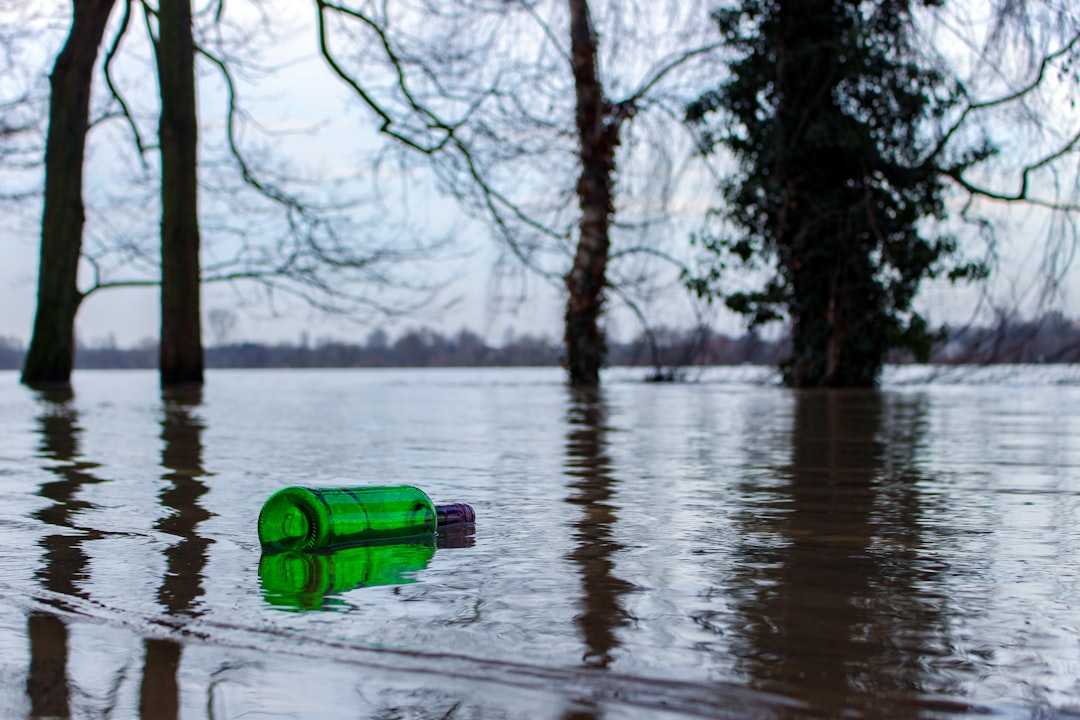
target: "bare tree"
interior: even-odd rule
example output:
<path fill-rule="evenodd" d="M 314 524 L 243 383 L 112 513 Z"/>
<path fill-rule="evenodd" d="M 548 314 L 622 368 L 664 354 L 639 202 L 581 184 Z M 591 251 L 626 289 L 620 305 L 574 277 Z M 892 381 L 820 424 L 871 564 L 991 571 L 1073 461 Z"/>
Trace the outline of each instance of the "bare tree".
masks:
<path fill-rule="evenodd" d="M 602 293 L 608 281 L 606 270 L 610 246 L 609 227 L 614 207 L 613 200 L 615 157 L 622 121 L 634 110 L 632 105 L 614 106 L 607 100 L 598 75 L 597 39 L 588 2 L 584 0 L 569 0 L 571 63 L 574 77 L 580 170 L 577 192 L 581 214 L 579 238 L 572 268 L 566 277 L 568 296 L 565 320 L 565 340 L 567 348 L 567 367 L 571 386 L 598 386 L 606 347 L 598 323 L 602 307 Z"/>
<path fill-rule="evenodd" d="M 42 272 L 47 288 L 40 296 L 34 345 L 25 376 L 26 382 L 67 381 L 71 373 L 75 314 L 83 299 L 104 289 L 162 285 L 162 382 L 201 382 L 200 281 L 254 286 L 263 303 L 287 295 L 322 311 L 345 314 L 405 312 L 430 300 L 439 287 L 413 263 L 427 258 L 446 242 L 400 223 L 395 228 L 376 205 L 361 213 L 368 199 L 352 179 L 327 182 L 280 167 L 266 147 L 280 138 L 257 144 L 265 135 L 242 107 L 237 72 L 263 78 L 274 69 L 257 65 L 257 50 L 274 42 L 271 18 L 258 0 L 243 5 L 242 19 L 232 19 L 224 3 L 210 2 L 194 7 L 126 0 L 105 44 L 102 81 L 106 102 L 91 108 L 88 101 L 97 54 L 113 2 L 81 0 L 75 3 L 78 26 L 72 34 L 82 42 L 87 34 L 84 9 L 99 8 L 96 42 L 76 45 L 56 59 L 58 68 L 76 68 L 87 95 L 81 106 L 54 95 L 54 103 L 70 116 L 81 108 L 82 143 L 75 152 L 52 146 L 63 170 L 47 182 L 47 198 L 59 189 L 68 197 L 77 182 L 80 196 L 77 214 L 59 215 L 57 200 L 47 199 L 43 223 Z M 109 184 L 97 184 L 109 207 L 82 207 L 81 167 L 87 129 L 100 126 L 101 143 L 112 143 Z M 194 89 L 196 61 L 215 88 L 225 112 L 223 131 L 210 133 L 212 149 L 198 151 L 199 131 Z M 160 110 L 145 89 L 145 69 L 154 58 L 160 62 Z M 141 225 L 147 209 L 160 208 L 162 221 L 159 227 Z M 84 244 L 69 239 L 82 236 L 84 217 L 92 224 Z M 89 283 L 76 285 L 80 265 L 89 272 Z M 57 232 L 68 239 L 61 254 L 54 249 Z M 140 9 L 148 33 L 138 35 Z M 68 56 L 76 48 L 84 54 L 73 64 Z M 160 142 L 149 141 L 156 121 Z"/>
<path fill-rule="evenodd" d="M 681 103 L 704 61 L 720 44 L 699 42 L 695 34 L 702 26 L 689 4 L 663 6 L 604 3 L 602 19 L 611 32 L 598 33 L 593 8 L 588 2 L 465 2 L 382 5 L 317 1 L 321 52 L 333 70 L 379 118 L 381 130 L 407 148 L 429 156 L 444 188 L 488 222 L 496 235 L 522 264 L 567 288 L 566 360 L 570 383 L 584 386 L 597 384 L 605 348 L 599 322 L 606 292 L 628 293 L 631 284 L 618 282 L 608 262 L 639 250 L 657 257 L 664 254 L 652 236 L 666 212 L 672 186 L 669 177 L 655 171 L 641 184 L 648 191 L 636 196 L 633 178 L 642 168 L 642 151 L 655 150 L 638 131 L 651 127 L 642 117 L 651 115 L 667 125 L 663 145 L 676 146 Z M 611 251 L 611 232 L 618 231 L 626 245 L 617 254 Z M 628 202 L 615 193 L 616 166 L 623 167 L 620 182 Z M 629 145 L 626 160 L 616 163 L 617 148 Z"/>
<path fill-rule="evenodd" d="M 196 105 L 195 64 L 195 45 L 192 33 L 192 12 L 190 0 L 160 0 L 158 15 L 158 33 L 154 46 L 157 61 L 161 106 L 159 133 L 162 178 L 160 375 L 162 385 L 203 383 L 203 349 L 201 335 L 200 288 L 200 244 L 198 208 L 197 149 L 198 123 Z"/>
<path fill-rule="evenodd" d="M 32 385 L 69 382 L 74 356 L 74 319 L 83 295 L 77 288 L 77 273 L 81 251 L 84 221 L 83 190 L 83 161 L 88 128 L 92 75 L 99 49 L 115 0 L 73 0 L 73 16 L 68 38 L 56 59 L 51 76 L 49 123 L 45 154 L 45 189 L 37 305 L 33 333 L 22 373 L 22 382 Z"/>
<path fill-rule="evenodd" d="M 216 345 L 224 345 L 228 340 L 236 326 L 237 322 L 237 316 L 234 312 L 226 308 L 214 308 L 208 312 L 207 317 L 210 328 Z"/>

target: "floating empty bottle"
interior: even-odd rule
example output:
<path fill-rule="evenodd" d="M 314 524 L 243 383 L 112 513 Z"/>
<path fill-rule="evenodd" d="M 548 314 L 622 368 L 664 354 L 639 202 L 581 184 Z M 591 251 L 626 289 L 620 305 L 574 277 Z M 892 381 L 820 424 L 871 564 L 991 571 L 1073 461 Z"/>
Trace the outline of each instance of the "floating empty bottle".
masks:
<path fill-rule="evenodd" d="M 264 504 L 258 519 L 258 534 L 264 552 L 303 551 L 319 550 L 343 546 L 433 535 L 439 527 L 474 522 L 475 514 L 471 507 L 461 503 L 436 506 L 424 492 L 415 487 L 402 485 L 338 488 L 287 487 L 274 493 Z"/>

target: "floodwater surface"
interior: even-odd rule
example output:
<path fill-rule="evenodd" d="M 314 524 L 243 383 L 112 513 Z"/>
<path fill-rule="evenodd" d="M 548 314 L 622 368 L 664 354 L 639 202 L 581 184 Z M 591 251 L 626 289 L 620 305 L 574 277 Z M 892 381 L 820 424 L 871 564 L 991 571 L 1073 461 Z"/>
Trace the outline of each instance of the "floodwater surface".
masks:
<path fill-rule="evenodd" d="M 881 391 L 794 392 L 776 386 L 771 371 L 751 368 L 713 369 L 689 384 L 645 384 L 627 372 L 611 372 L 602 392 L 572 392 L 556 369 L 483 370 L 210 371 L 205 389 L 162 393 L 152 372 L 77 372 L 71 391 L 34 391 L 18 386 L 16 373 L 0 373 L 0 712 L 3 718 L 801 718 L 1080 717 L 1080 369 L 1032 367 L 947 370 L 891 369 Z M 476 527 L 420 540 L 319 554 L 262 556 L 254 526 L 263 499 L 287 484 L 342 486 L 408 483 L 422 487 L 437 502 L 469 502 L 477 511 Z"/>

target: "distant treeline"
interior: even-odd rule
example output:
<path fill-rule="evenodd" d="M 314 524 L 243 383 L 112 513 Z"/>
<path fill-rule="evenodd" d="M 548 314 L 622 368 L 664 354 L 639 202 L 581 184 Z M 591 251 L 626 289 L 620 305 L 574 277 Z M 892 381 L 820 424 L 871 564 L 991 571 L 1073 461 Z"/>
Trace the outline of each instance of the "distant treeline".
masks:
<path fill-rule="evenodd" d="M 465 329 L 449 337 L 429 329 L 410 330 L 391 343 L 383 332 L 374 331 L 364 343 L 324 339 L 314 343 L 274 344 L 243 342 L 221 344 L 205 349 L 206 365 L 211 368 L 437 367 L 556 366 L 562 362 L 563 346 L 557 339 L 525 335 L 510 340 L 498 347 L 490 346 L 478 335 Z M 1080 362 L 1080 323 L 1053 312 L 1035 321 L 1006 320 L 994 326 L 960 328 L 947 333 L 934 348 L 930 361 L 938 363 L 997 363 Z M 660 328 L 626 343 L 609 343 L 608 361 L 610 365 L 654 367 L 660 372 L 687 366 L 756 364 L 776 364 L 788 351 L 787 342 L 765 340 L 750 332 L 736 338 L 701 328 L 684 330 Z M 146 341 L 133 348 L 120 348 L 111 343 L 93 345 L 79 344 L 76 353 L 76 367 L 87 369 L 152 369 L 157 367 L 157 346 Z M 0 337 L 0 369 L 20 369 L 26 348 L 15 339 Z M 894 353 L 889 362 L 910 362 L 912 358 Z"/>
<path fill-rule="evenodd" d="M 1036 320 L 1004 319 L 992 326 L 973 326 L 955 329 L 947 333 L 945 339 L 935 345 L 931 355 L 932 362 L 985 364 L 990 363 L 1072 363 L 1080 361 L 1080 321 L 1069 319 L 1059 312 L 1051 312 Z"/>

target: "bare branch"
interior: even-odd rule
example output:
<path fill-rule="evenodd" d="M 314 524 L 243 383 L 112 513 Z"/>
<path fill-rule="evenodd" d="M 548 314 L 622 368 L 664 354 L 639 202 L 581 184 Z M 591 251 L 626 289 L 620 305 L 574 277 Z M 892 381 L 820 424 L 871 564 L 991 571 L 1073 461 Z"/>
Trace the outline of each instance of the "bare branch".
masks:
<path fill-rule="evenodd" d="M 565 234 L 536 219 L 491 184 L 481 168 L 472 150 L 456 133 L 486 98 L 486 94 L 482 94 L 473 100 L 460 122 L 452 124 L 442 120 L 433 110 L 421 103 L 410 89 L 404 62 L 392 44 L 385 29 L 371 17 L 357 10 L 321 0 L 317 0 L 320 53 L 331 69 L 380 119 L 379 132 L 424 155 L 433 156 L 450 151 L 462 165 L 474 188 L 479 191 L 481 203 L 494 223 L 499 234 L 519 259 L 529 267 L 553 281 L 555 277 L 535 264 L 527 251 L 519 242 L 508 220 L 513 219 L 531 230 L 551 238 L 565 238 Z M 437 131 L 438 136 L 428 142 L 394 129 L 403 124 L 347 71 L 341 65 L 330 46 L 327 16 L 330 11 L 358 20 L 376 36 L 394 73 L 395 86 L 405 99 L 408 111 L 421 120 L 426 131 Z"/>
<path fill-rule="evenodd" d="M 957 88 L 962 97 L 969 101 L 955 121 L 943 134 L 928 155 L 927 159 L 932 160 L 940 156 L 956 133 L 968 124 L 970 114 L 1000 107 L 1020 100 L 1042 87 L 1052 63 L 1074 51 L 1080 43 L 1080 34 L 1076 34 L 1066 45 L 1042 59 L 1032 79 L 1027 83 L 1014 91 L 1000 97 L 982 101 L 972 101 L 968 91 L 963 83 L 958 83 Z"/>
<path fill-rule="evenodd" d="M 645 79 L 632 94 L 617 104 L 622 105 L 635 105 L 668 75 L 690 61 L 713 52 L 726 44 L 722 42 L 717 42 L 689 50 L 679 52 L 660 62 L 656 68 L 648 73 Z"/>
<path fill-rule="evenodd" d="M 125 0 L 124 9 L 118 29 L 105 53 L 103 67 L 103 71 L 106 85 L 112 97 L 120 107 L 120 116 L 125 119 L 131 132 L 141 162 L 144 170 L 149 168 L 145 157 L 148 151 L 134 118 L 126 101 L 116 86 L 112 72 L 112 63 L 129 26 L 132 7 L 135 0 Z"/>
<path fill-rule="evenodd" d="M 960 168 L 943 169 L 943 174 L 951 179 L 969 193 L 992 200 L 1007 202 L 1021 202 L 1052 210 L 1067 212 L 1080 212 L 1080 203 L 1049 200 L 1030 196 L 1030 176 L 1038 170 L 1047 166 L 1076 149 L 1080 144 L 1080 131 L 1061 147 L 1041 159 L 1022 168 L 1019 189 L 1014 193 L 1005 193 L 978 186 L 964 178 Z"/>
<path fill-rule="evenodd" d="M 419 104 L 407 87 L 401 59 L 394 50 L 382 28 L 369 17 L 359 11 L 320 0 L 316 0 L 317 9 L 319 46 L 321 54 L 336 75 L 352 89 L 370 109 L 379 116 L 381 123 L 379 132 L 387 135 L 417 151 L 430 155 L 445 147 L 453 136 L 454 128 L 440 120 L 434 113 Z M 426 143 L 401 133 L 394 129 L 395 119 L 358 82 L 341 67 L 330 48 L 326 23 L 326 14 L 329 10 L 359 20 L 376 35 L 396 73 L 397 85 L 413 111 L 427 121 L 427 130 L 443 130 L 442 137 L 433 143 Z"/>

